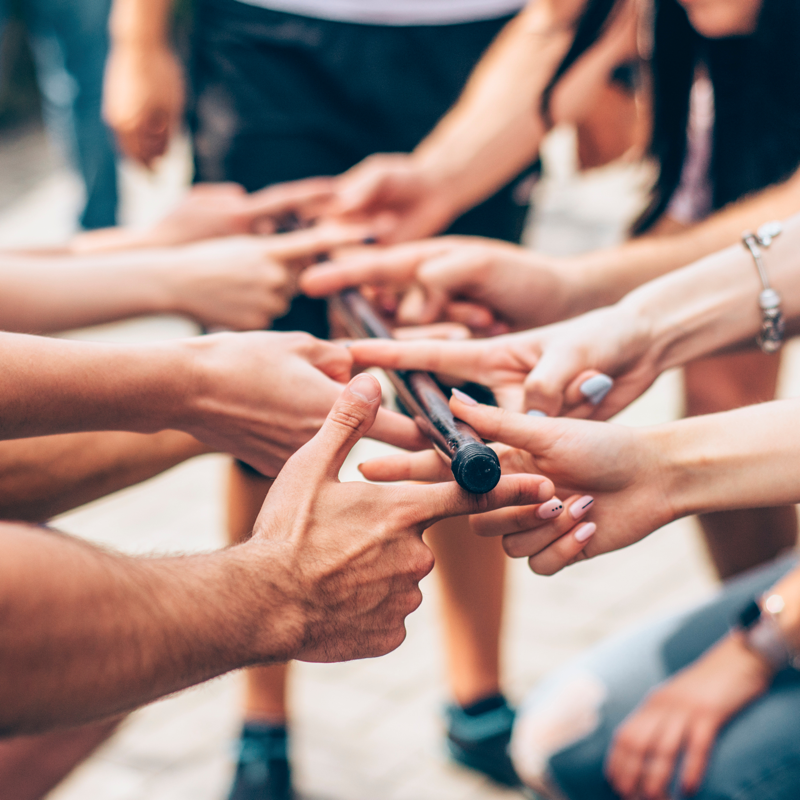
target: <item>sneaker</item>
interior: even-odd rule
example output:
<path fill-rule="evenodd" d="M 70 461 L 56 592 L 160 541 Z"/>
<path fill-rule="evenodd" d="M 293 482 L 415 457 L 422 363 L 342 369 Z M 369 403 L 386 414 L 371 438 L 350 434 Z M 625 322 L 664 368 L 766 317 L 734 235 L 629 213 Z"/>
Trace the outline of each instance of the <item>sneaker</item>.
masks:
<path fill-rule="evenodd" d="M 228 800 L 293 800 L 294 794 L 291 785 L 291 770 L 288 758 L 288 736 L 286 727 L 260 723 L 246 722 L 243 727 L 239 744 L 238 762 L 233 785 Z"/>
<path fill-rule="evenodd" d="M 510 787 L 519 787 L 521 782 L 514 769 L 508 751 L 515 714 L 501 694 L 478 702 L 466 708 L 454 704 L 446 706 L 445 713 L 447 725 L 447 746 L 452 759 L 462 765 L 485 774 L 498 783 Z"/>

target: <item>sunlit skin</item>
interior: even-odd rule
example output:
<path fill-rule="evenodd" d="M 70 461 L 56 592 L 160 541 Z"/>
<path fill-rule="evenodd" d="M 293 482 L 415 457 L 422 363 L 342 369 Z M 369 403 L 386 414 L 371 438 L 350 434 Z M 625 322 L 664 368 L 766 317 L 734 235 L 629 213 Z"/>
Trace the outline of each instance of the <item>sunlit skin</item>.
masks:
<path fill-rule="evenodd" d="M 678 0 L 685 9 L 692 25 L 702 36 L 714 39 L 749 35 L 755 32 L 764 0 Z"/>

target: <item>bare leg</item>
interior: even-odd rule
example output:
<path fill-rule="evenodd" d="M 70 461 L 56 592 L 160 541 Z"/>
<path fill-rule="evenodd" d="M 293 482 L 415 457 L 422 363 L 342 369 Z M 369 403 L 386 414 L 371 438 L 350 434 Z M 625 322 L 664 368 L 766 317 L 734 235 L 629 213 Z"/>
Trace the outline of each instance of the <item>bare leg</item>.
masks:
<path fill-rule="evenodd" d="M 254 524 L 272 481 L 233 461 L 229 477 L 227 530 L 230 543 L 243 541 L 250 537 Z M 246 720 L 279 724 L 285 723 L 287 718 L 286 691 L 288 672 L 288 664 L 280 664 L 246 670 L 244 714 Z"/>
<path fill-rule="evenodd" d="M 795 506 L 719 512 L 699 516 L 708 549 L 719 577 L 726 578 L 770 560 L 783 551 L 795 546 L 797 539 L 797 519 Z M 685 368 L 686 384 L 686 412 L 688 416 L 717 412 L 774 399 L 780 365 L 780 357 L 776 355 L 767 356 L 759 352 L 745 352 L 705 359 L 691 363 Z"/>
<path fill-rule="evenodd" d="M 0 796 L 5 800 L 39 800 L 62 781 L 76 766 L 82 762 L 101 744 L 109 738 L 121 720 L 116 719 L 68 730 L 52 732 L 36 736 L 20 737 L 0 742 Z"/>
<path fill-rule="evenodd" d="M 499 539 L 483 539 L 472 534 L 467 528 L 466 520 L 456 518 L 438 523 L 426 532 L 426 538 L 436 557 L 436 572 L 441 588 L 441 609 L 444 625 L 444 637 L 449 680 L 454 698 L 459 705 L 465 706 L 500 692 L 500 659 L 499 654 L 504 592 L 505 558 Z"/>

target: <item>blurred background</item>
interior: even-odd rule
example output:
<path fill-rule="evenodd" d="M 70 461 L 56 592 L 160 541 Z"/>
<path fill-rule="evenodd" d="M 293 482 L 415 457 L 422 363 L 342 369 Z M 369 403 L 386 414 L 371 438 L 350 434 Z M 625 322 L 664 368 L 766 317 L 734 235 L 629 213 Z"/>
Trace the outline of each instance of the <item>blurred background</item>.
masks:
<path fill-rule="evenodd" d="M 482 800 L 519 796 L 448 763 L 443 751 L 440 709 L 447 699 L 440 648 L 434 584 L 428 578 L 422 586 L 427 602 L 409 619 L 409 639 L 394 653 L 381 659 L 338 665 L 299 665 L 292 680 L 296 784 L 305 800 Z M 693 603 L 713 589 L 712 575 L 693 520 L 682 520 L 654 534 L 637 547 L 576 566 L 551 579 L 532 575 L 524 562 L 512 564 L 505 632 L 505 667 L 509 695 L 517 701 L 545 674 L 599 639 L 638 620 Z M 55 800 L 217 800 L 225 796 L 234 765 L 232 746 L 239 724 L 236 700 L 240 678 L 233 674 L 134 713 L 117 734 L 50 796 Z M 59 243 L 75 231 L 86 200 L 81 180 L 71 165 L 68 148 L 46 131 L 47 101 L 43 101 L 31 39 L 17 0 L 11 6 L 0 55 L 0 248 Z M 223 545 L 223 456 L 208 456 L 192 461 L 150 481 L 63 516 L 56 525 L 69 532 L 131 553 L 211 550 Z M 617 242 L 641 205 L 648 172 L 641 166 L 619 163 L 582 174 L 575 169 L 575 132 L 564 128 L 551 133 L 544 150 L 544 176 L 535 188 L 527 244 L 561 255 Z M 192 175 L 188 140 L 179 136 L 152 173 L 124 162 L 118 165 L 119 221 L 143 226 L 167 211 L 183 193 Z M 617 420 L 624 425 L 652 424 L 675 418 L 680 414 L 680 375 L 670 372 Z M 127 341 L 194 335 L 198 331 L 183 319 L 157 318 L 69 333 L 82 338 Z M 790 345 L 781 394 L 800 394 L 800 351 Z M 364 441 L 343 468 L 343 479 L 359 480 L 354 464 L 389 448 Z"/>

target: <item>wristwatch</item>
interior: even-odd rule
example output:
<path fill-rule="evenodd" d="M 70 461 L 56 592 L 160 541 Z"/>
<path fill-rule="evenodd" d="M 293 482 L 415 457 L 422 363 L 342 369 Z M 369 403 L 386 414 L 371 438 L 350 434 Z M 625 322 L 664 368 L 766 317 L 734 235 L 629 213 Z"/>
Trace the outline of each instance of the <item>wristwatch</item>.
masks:
<path fill-rule="evenodd" d="M 746 646 L 765 660 L 777 672 L 789 667 L 800 670 L 800 654 L 792 648 L 778 622 L 778 618 L 785 607 L 784 599 L 778 593 L 768 593 L 752 600 L 740 611 L 736 620 L 735 628 L 742 633 Z"/>

